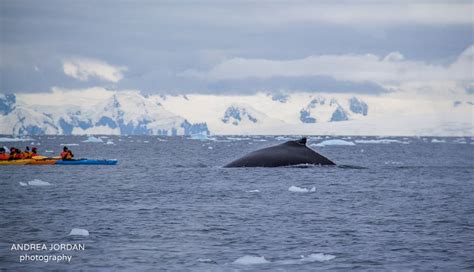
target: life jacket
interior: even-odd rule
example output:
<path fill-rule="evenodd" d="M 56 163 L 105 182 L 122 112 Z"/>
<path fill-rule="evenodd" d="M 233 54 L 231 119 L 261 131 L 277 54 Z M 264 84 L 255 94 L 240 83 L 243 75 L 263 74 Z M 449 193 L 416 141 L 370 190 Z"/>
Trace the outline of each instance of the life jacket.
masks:
<path fill-rule="evenodd" d="M 21 153 L 17 153 L 16 155 L 15 153 L 14 159 L 24 159 L 24 155 Z"/>
<path fill-rule="evenodd" d="M 24 153 L 22 154 L 24 159 L 28 159 L 31 158 L 33 153 L 28 151 L 24 151 L 26 152 L 22 152 Z"/>
<path fill-rule="evenodd" d="M 63 151 L 60 155 L 63 160 L 70 160 L 74 157 L 73 156 L 72 152 L 68 151 L 67 152 Z"/>
<path fill-rule="evenodd" d="M 31 157 L 41 156 L 39 154 L 35 153 L 31 153 Z"/>
<path fill-rule="evenodd" d="M 8 160 L 9 159 L 9 155 L 5 153 L 4 154 L 0 154 L 0 160 Z"/>

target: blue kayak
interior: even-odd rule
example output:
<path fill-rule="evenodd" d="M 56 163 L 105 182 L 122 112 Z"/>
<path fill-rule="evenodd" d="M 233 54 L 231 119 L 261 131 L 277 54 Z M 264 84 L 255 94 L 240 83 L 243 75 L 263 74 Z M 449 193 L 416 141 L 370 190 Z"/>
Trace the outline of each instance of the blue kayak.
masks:
<path fill-rule="evenodd" d="M 54 164 L 61 165 L 116 165 L 118 161 L 118 160 L 104 160 L 84 159 L 79 159 L 77 160 L 59 160 Z"/>

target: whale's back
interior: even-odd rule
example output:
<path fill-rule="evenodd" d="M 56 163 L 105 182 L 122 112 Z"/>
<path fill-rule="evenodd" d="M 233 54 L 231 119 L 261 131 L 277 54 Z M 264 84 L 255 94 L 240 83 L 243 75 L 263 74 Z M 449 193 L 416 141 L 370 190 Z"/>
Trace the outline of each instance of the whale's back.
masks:
<path fill-rule="evenodd" d="M 302 164 L 327 165 L 336 165 L 332 161 L 314 151 L 306 146 L 305 142 L 297 141 L 289 141 L 282 144 L 254 151 L 226 165 L 225 167 L 274 167 L 295 165 Z"/>

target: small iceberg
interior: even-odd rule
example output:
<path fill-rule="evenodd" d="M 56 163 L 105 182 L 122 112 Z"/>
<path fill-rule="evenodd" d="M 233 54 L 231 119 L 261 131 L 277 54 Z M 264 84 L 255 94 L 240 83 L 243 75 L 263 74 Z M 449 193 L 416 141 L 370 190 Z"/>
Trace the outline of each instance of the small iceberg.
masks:
<path fill-rule="evenodd" d="M 34 179 L 34 180 L 26 182 L 19 182 L 20 186 L 48 186 L 52 185 L 51 183 L 37 179 Z"/>
<path fill-rule="evenodd" d="M 89 231 L 85 229 L 77 228 L 73 228 L 68 235 L 69 236 L 89 236 Z"/>
<path fill-rule="evenodd" d="M 87 143 L 103 143 L 103 140 L 100 138 L 95 137 L 93 136 L 89 136 L 87 140 L 82 141 L 82 142 Z"/>
<path fill-rule="evenodd" d="M 300 193 L 315 192 L 316 190 L 315 186 L 314 185 L 311 189 L 305 188 L 300 187 L 292 185 L 292 186 L 289 187 L 288 191 L 293 192 Z"/>
<path fill-rule="evenodd" d="M 441 140 L 434 138 L 436 139 L 432 139 L 431 142 L 432 143 L 446 143 L 446 141 L 445 140 Z"/>
<path fill-rule="evenodd" d="M 271 263 L 262 256 L 254 256 L 246 255 L 237 259 L 233 262 L 234 264 L 245 265 L 251 265 L 262 264 Z"/>
<path fill-rule="evenodd" d="M 212 146 L 208 146 L 208 149 L 211 150 L 214 148 Z"/>
<path fill-rule="evenodd" d="M 78 146 L 80 145 L 76 143 L 72 143 L 66 144 L 68 143 L 63 143 L 59 145 L 64 146 Z"/>
<path fill-rule="evenodd" d="M 246 192 L 251 193 L 258 193 L 261 191 L 257 189 L 253 190 L 249 190 Z"/>
<path fill-rule="evenodd" d="M 216 262 L 214 260 L 206 258 L 200 258 L 199 257 L 198 262 L 205 263 L 209 263 L 216 264 Z"/>
<path fill-rule="evenodd" d="M 208 135 L 202 134 L 192 134 L 190 137 L 190 139 L 194 140 L 209 141 L 214 141 L 217 139 L 206 136 Z"/>
<path fill-rule="evenodd" d="M 302 255 L 300 259 L 292 259 L 277 261 L 274 263 L 285 264 L 285 265 L 296 264 L 308 263 L 317 262 L 323 262 L 331 260 L 335 258 L 336 258 L 336 256 L 328 254 L 321 253 L 317 253 L 315 254 L 311 254 L 307 256 Z"/>
<path fill-rule="evenodd" d="M 356 145 L 352 142 L 350 141 L 348 141 L 337 139 L 334 139 L 330 140 L 326 140 L 321 142 L 317 144 L 311 144 L 311 146 L 316 146 L 321 147 L 334 145 L 335 146 L 352 146 Z"/>
<path fill-rule="evenodd" d="M 114 145 L 114 142 L 110 140 L 109 140 L 105 143 L 108 145 Z"/>
<path fill-rule="evenodd" d="M 313 261 L 323 262 L 331 260 L 335 258 L 336 258 L 336 256 L 328 254 L 321 253 L 317 253 L 315 254 L 311 254 L 305 257 L 306 256 L 301 256 L 301 260 L 304 262 L 315 262 Z"/>
<path fill-rule="evenodd" d="M 356 143 L 369 144 L 389 144 L 394 143 L 405 144 L 409 144 L 409 142 L 402 141 L 393 139 L 378 139 L 376 140 L 355 140 Z"/>
<path fill-rule="evenodd" d="M 8 137 L 0 137 L 0 142 L 18 142 L 31 141 L 34 139 L 28 138 L 24 138 Z"/>

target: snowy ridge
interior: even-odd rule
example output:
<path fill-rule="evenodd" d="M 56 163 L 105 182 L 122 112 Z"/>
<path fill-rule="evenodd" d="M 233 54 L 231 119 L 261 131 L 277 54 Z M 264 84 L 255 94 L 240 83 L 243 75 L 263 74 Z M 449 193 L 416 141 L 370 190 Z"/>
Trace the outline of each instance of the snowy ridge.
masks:
<path fill-rule="evenodd" d="M 345 93 L 286 93 L 275 95 L 260 93 L 249 95 L 209 95 L 199 94 L 177 95 L 144 95 L 137 91 L 113 91 L 97 87 L 83 90 L 65 90 L 55 89 L 48 93 L 8 95 L 0 95 L 0 134 L 28 135 L 33 134 L 72 134 L 76 135 L 91 134 L 190 135 L 196 134 L 237 135 L 344 135 L 409 136 L 470 136 L 474 135 L 472 95 L 459 95 L 453 98 L 404 95 L 400 93 L 389 93 L 381 95 L 369 95 Z"/>

